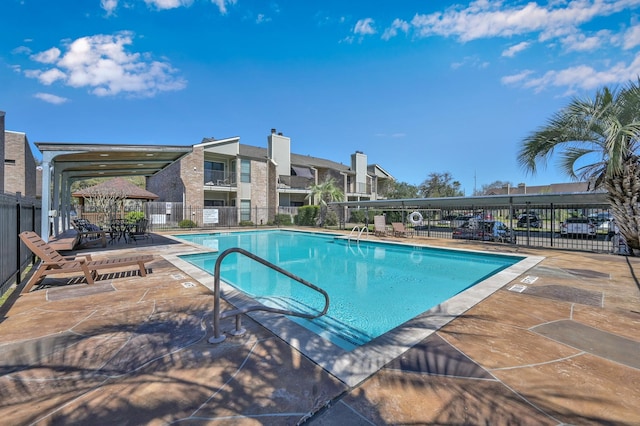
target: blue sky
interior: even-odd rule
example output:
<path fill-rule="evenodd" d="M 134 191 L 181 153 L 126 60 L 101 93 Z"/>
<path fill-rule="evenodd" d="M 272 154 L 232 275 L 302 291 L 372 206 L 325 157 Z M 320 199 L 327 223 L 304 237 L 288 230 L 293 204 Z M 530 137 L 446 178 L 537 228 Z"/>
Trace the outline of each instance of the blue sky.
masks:
<path fill-rule="evenodd" d="M 6 130 L 25 132 L 31 142 L 69 142 L 168 145 L 194 145 L 206 137 L 225 138 L 239 135 L 243 144 L 266 147 L 266 138 L 272 127 L 292 138 L 292 151 L 349 164 L 351 154 L 361 150 L 400 181 L 418 185 L 431 173 L 449 172 L 467 193 L 497 180 L 534 185 L 568 181 L 551 162 L 532 177 L 519 168 L 516 157 L 522 139 L 541 125 L 572 98 L 590 96 L 601 86 L 619 87 L 640 76 L 640 0 L 561 1 L 537 2 L 362 1 L 150 0 L 3 0 L 0 16 L 0 110 L 6 111 Z"/>

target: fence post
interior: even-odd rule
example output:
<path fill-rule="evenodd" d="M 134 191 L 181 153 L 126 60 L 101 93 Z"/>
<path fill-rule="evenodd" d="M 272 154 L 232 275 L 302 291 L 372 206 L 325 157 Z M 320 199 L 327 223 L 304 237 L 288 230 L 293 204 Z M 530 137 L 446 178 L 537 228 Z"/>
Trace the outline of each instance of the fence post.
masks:
<path fill-rule="evenodd" d="M 550 243 L 551 247 L 555 246 L 554 245 L 555 225 L 555 211 L 554 204 L 552 203 L 550 204 L 551 208 L 551 224 Z"/>
<path fill-rule="evenodd" d="M 20 285 L 21 281 L 21 241 L 19 237 L 16 240 L 16 269 L 17 273 L 16 278 L 16 285 Z M 21 208 L 20 195 L 19 191 L 16 195 L 16 229 L 18 235 L 22 231 L 21 226 Z"/>

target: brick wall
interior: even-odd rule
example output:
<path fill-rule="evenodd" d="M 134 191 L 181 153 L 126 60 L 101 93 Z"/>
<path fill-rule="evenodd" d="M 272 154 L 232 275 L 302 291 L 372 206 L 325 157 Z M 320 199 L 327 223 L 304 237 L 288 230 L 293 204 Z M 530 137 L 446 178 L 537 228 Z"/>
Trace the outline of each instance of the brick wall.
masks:
<path fill-rule="evenodd" d="M 5 112 L 0 110 L 0 190 L 4 190 L 4 176 L 5 172 L 4 171 L 5 149 Z"/>
<path fill-rule="evenodd" d="M 3 145 L 4 149 L 4 188 L 5 192 L 14 193 L 19 192 L 26 196 L 36 197 L 36 164 L 25 133 L 11 132 L 3 132 L 5 141 Z"/>

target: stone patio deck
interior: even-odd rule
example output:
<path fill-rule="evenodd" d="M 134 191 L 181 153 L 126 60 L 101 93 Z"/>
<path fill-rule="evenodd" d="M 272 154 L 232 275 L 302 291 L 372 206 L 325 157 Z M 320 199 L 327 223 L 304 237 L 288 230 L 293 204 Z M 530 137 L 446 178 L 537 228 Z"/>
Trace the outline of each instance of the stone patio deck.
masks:
<path fill-rule="evenodd" d="M 611 255 L 521 248 L 428 238 L 399 239 L 410 243 L 545 256 L 544 260 L 355 386 L 348 386 L 248 317 L 243 320 L 248 332 L 240 337 L 229 337 L 219 345 L 209 344 L 213 298 L 210 290 L 165 259 L 177 253 L 192 252 L 197 249 L 156 234 L 152 240 L 91 250 L 95 257 L 153 253 L 147 278 L 139 277 L 128 268 L 102 275 L 93 287 L 85 284 L 80 276 L 45 280 L 42 286 L 12 299 L 0 312 L 0 418 L 4 424 L 84 424 L 153 425 L 182 424 L 285 425 L 289 424 L 342 425 L 443 424 L 520 424 L 543 425 L 577 424 L 640 425 L 640 289 L 637 277 L 640 259 Z M 231 330 L 232 318 L 222 321 Z"/>

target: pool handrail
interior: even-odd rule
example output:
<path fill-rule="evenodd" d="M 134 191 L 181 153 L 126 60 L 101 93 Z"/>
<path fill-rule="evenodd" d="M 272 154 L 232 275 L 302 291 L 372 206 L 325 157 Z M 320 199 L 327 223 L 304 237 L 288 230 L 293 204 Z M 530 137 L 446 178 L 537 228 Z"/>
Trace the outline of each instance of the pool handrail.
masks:
<path fill-rule="evenodd" d="M 308 319 L 313 319 L 325 315 L 328 310 L 330 301 L 329 296 L 324 290 L 264 259 L 244 249 L 237 247 L 233 247 L 223 251 L 218 257 L 215 264 L 214 273 L 214 301 L 213 326 L 214 336 L 209 339 L 209 343 L 221 343 L 226 337 L 221 333 L 219 323 L 221 319 L 236 315 L 236 329 L 230 334 L 237 335 L 242 335 L 246 330 L 241 327 L 241 315 L 248 312 L 261 310 L 268 312 L 300 317 Z M 234 252 L 241 254 L 270 268 L 322 294 L 325 300 L 325 305 L 322 311 L 318 314 L 311 314 L 269 307 L 264 305 L 252 305 L 223 312 L 220 312 L 220 275 L 221 263 L 226 256 Z"/>
<path fill-rule="evenodd" d="M 363 232 L 366 231 L 367 239 L 369 235 L 369 231 L 367 226 L 364 226 L 360 227 L 359 225 L 355 225 L 357 226 L 354 226 L 349 235 L 346 239 L 351 240 L 352 235 L 356 232 L 357 232 L 357 236 L 356 240 L 359 242 Z"/>

